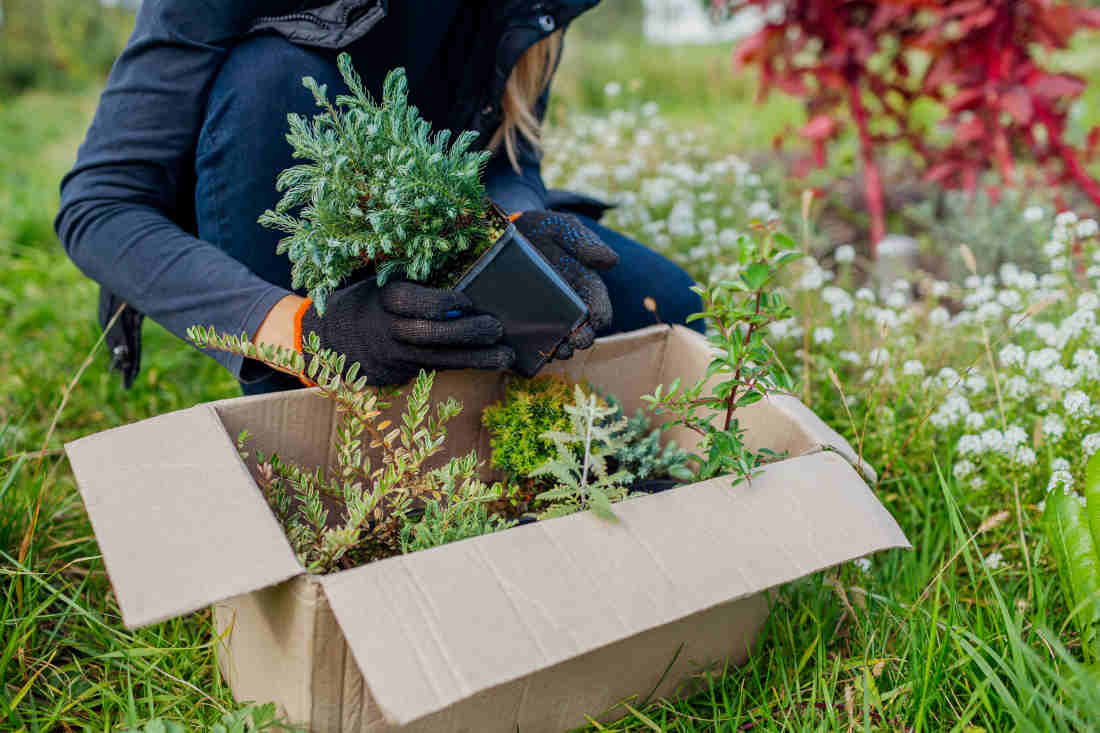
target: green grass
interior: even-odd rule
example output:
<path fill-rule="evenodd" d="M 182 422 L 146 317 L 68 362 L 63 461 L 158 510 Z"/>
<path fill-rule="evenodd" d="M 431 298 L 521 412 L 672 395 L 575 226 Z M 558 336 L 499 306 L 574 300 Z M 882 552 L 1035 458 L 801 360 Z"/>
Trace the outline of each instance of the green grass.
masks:
<path fill-rule="evenodd" d="M 237 392 L 235 384 L 215 364 L 147 322 L 144 370 L 134 391 L 124 392 L 100 348 L 86 372 L 79 369 L 99 338 L 94 320 L 96 288 L 69 263 L 51 230 L 58 180 L 70 163 L 97 100 L 89 93 L 76 96 L 33 94 L 5 102 L 0 113 L 0 352 L 6 355 L 0 383 L 0 730 L 109 730 L 164 716 L 203 730 L 236 705 L 215 667 L 211 616 L 205 611 L 133 633 L 124 629 L 85 513 L 59 446 L 64 440 Z M 761 730 L 828 731 L 1041 731 L 1090 730 L 1100 718 L 1100 689 L 1095 672 L 1080 665 L 1076 637 L 1055 571 L 1049 563 L 1033 506 L 1016 509 L 1007 483 L 978 497 L 963 493 L 944 468 L 945 452 L 924 445 L 903 455 L 877 491 L 916 547 L 875 556 L 867 573 L 849 565 L 783 587 L 758 648 L 744 669 L 719 671 L 698 681 L 703 690 L 685 701 L 627 701 L 634 713 L 603 730 L 712 731 Z M 621 61 L 614 63 L 615 46 L 584 50 L 564 63 L 560 99 L 589 108 L 604 108 L 603 84 L 614 79 L 627 86 L 633 75 L 617 70 L 629 65 L 672 124 L 697 124 L 702 116 L 718 131 L 715 153 L 761 147 L 798 111 L 785 101 L 762 109 L 751 106 L 752 83 L 728 75 L 728 51 L 710 48 L 641 50 L 623 40 Z M 811 404 L 841 430 L 846 423 L 834 395 L 818 390 Z M 895 451 L 869 436 L 865 454 L 880 468 Z M 1001 548 L 1009 559 L 996 571 L 983 566 L 981 548 Z M 49 440 L 47 434 L 70 381 L 81 375 Z"/>

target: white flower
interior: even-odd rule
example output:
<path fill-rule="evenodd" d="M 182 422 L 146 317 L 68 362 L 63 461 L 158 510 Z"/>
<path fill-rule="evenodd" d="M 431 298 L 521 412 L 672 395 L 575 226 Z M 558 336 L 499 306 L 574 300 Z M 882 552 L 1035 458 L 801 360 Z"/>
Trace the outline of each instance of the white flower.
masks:
<path fill-rule="evenodd" d="M 872 565 L 871 559 L 868 557 L 862 557 L 854 560 L 853 563 L 860 571 L 864 573 L 868 573 Z"/>
<path fill-rule="evenodd" d="M 950 283 L 944 281 L 936 280 L 931 283 L 930 290 L 931 296 L 935 298 L 942 298 L 949 294 L 950 290 Z"/>
<path fill-rule="evenodd" d="M 822 326 L 814 329 L 813 334 L 813 339 L 815 344 L 824 344 L 831 343 L 834 339 L 835 335 L 833 329 L 827 326 Z"/>
<path fill-rule="evenodd" d="M 1055 215 L 1055 225 L 1061 227 L 1067 227 L 1076 223 L 1078 219 L 1075 213 L 1071 211 L 1065 211 Z"/>
<path fill-rule="evenodd" d="M 908 297 L 904 292 L 898 291 L 893 291 L 885 299 L 886 304 L 891 308 L 900 309 L 905 307 L 909 301 Z"/>
<path fill-rule="evenodd" d="M 857 300 L 861 300 L 869 302 L 875 302 L 875 296 L 873 291 L 869 288 L 864 287 L 856 290 L 854 296 Z"/>
<path fill-rule="evenodd" d="M 784 339 L 791 335 L 792 328 L 797 324 L 794 318 L 788 318 L 773 322 L 769 327 L 769 331 L 772 337 L 778 340 Z"/>
<path fill-rule="evenodd" d="M 1094 236 L 1100 231 L 1100 226 L 1094 219 L 1086 219 L 1077 223 L 1076 230 L 1078 236 L 1082 238 L 1086 238 Z"/>
<path fill-rule="evenodd" d="M 1043 433 L 1055 441 L 1059 440 L 1065 434 L 1066 430 L 1065 424 L 1059 416 L 1055 414 L 1050 414 L 1045 417 L 1042 424 Z"/>
<path fill-rule="evenodd" d="M 976 491 L 979 491 L 985 488 L 986 482 L 984 478 L 980 476 L 976 475 L 971 478 L 970 485 L 971 488 Z"/>
<path fill-rule="evenodd" d="M 983 559 L 983 563 L 989 570 L 995 570 L 1000 568 L 1004 559 L 1002 553 L 998 552 L 992 552 Z"/>
<path fill-rule="evenodd" d="M 1043 254 L 1048 258 L 1053 258 L 1062 254 L 1065 248 L 1062 242 L 1052 240 L 1044 244 L 1042 248 Z"/>
<path fill-rule="evenodd" d="M 642 115 L 645 117 L 652 117 L 657 115 L 659 110 L 659 105 L 653 101 L 647 101 L 642 105 L 640 110 Z"/>
<path fill-rule="evenodd" d="M 1029 353 L 1027 357 L 1026 366 L 1026 370 L 1032 374 L 1041 373 L 1048 370 L 1060 361 L 1061 357 L 1061 353 L 1053 348 L 1046 347 L 1040 350 Z"/>
<path fill-rule="evenodd" d="M 878 348 L 872 349 L 868 355 L 869 363 L 873 366 L 877 366 L 885 364 L 890 359 L 890 353 L 885 347 L 879 347 Z"/>
<path fill-rule="evenodd" d="M 1002 365 L 1008 367 L 1019 366 L 1023 366 L 1027 355 L 1025 350 L 1021 347 L 1015 344 L 1007 344 L 998 353 L 999 360 Z"/>
<path fill-rule="evenodd" d="M 1045 214 L 1041 206 L 1033 205 L 1025 209 L 1022 214 L 1023 221 L 1030 223 L 1034 223 L 1042 219 Z"/>
<path fill-rule="evenodd" d="M 1074 483 L 1073 477 L 1067 470 L 1054 470 L 1050 478 L 1046 490 L 1049 493 L 1060 488 L 1067 496 L 1071 493 Z"/>
<path fill-rule="evenodd" d="M 1014 462 L 1023 466 L 1031 466 L 1035 464 L 1037 456 L 1034 450 L 1030 446 L 1021 445 L 1016 447 L 1013 457 Z"/>
<path fill-rule="evenodd" d="M 977 394 L 985 391 L 988 385 L 987 380 L 984 375 L 978 374 L 974 374 L 967 377 L 964 384 L 967 389 L 972 393 Z"/>
<path fill-rule="evenodd" d="M 1082 441 L 1082 450 L 1086 456 L 1091 456 L 1099 451 L 1100 451 L 1100 432 L 1096 432 L 1085 436 Z"/>
<path fill-rule="evenodd" d="M 757 219 L 766 222 L 778 218 L 778 214 L 767 201 L 758 200 L 749 205 L 746 213 L 750 219 Z"/>
<path fill-rule="evenodd" d="M 982 448 L 984 452 L 993 453 L 1006 453 L 1004 437 L 1000 430 L 992 428 L 984 431 L 979 435 Z"/>
<path fill-rule="evenodd" d="M 903 376 L 922 376 L 924 373 L 924 366 L 922 362 L 918 360 L 908 360 L 903 365 L 902 370 Z"/>
<path fill-rule="evenodd" d="M 1017 375 L 1007 380 L 1004 385 L 1004 394 L 1011 399 L 1016 400 L 1021 400 L 1029 395 L 1031 388 L 1031 383 L 1027 378 Z"/>
<path fill-rule="evenodd" d="M 1006 446 L 1011 447 L 1017 446 L 1025 443 L 1028 439 L 1028 432 L 1018 425 L 1009 425 L 1004 432 L 1004 439 Z"/>
<path fill-rule="evenodd" d="M 1079 378 L 1078 374 L 1058 364 L 1049 368 L 1049 369 L 1041 374 L 1041 380 L 1052 386 L 1062 389 L 1067 389 L 1076 385 Z"/>
<path fill-rule="evenodd" d="M 1081 310 L 1094 310 L 1100 307 L 1100 297 L 1091 292 L 1085 292 L 1078 296 L 1076 303 L 1076 307 Z"/>
<path fill-rule="evenodd" d="M 1051 471 L 1069 471 L 1071 465 L 1068 459 L 1060 457 L 1052 460 L 1051 465 Z"/>
<path fill-rule="evenodd" d="M 618 96 L 621 92 L 622 89 L 621 84 L 615 81 L 609 81 L 604 88 L 604 92 L 607 96 L 612 97 Z"/>
<path fill-rule="evenodd" d="M 970 434 L 964 434 L 959 438 L 956 448 L 958 454 L 964 456 L 977 455 L 981 453 L 983 449 L 982 442 L 979 436 Z"/>
<path fill-rule="evenodd" d="M 1072 418 L 1085 416 L 1091 413 L 1090 406 L 1090 400 L 1087 394 L 1079 390 L 1074 390 L 1067 393 L 1063 399 L 1063 406 L 1066 414 Z"/>
<path fill-rule="evenodd" d="M 930 311 L 928 317 L 931 324 L 936 325 L 942 325 L 948 322 L 950 318 L 950 314 L 948 310 L 941 306 L 937 306 Z"/>
<path fill-rule="evenodd" d="M 970 460 L 963 459 L 955 462 L 952 471 L 955 478 L 960 480 L 965 478 L 973 473 L 975 469 L 974 465 Z"/>
<path fill-rule="evenodd" d="M 801 276 L 795 285 L 796 289 L 803 290 L 817 290 L 821 288 L 827 280 L 824 271 L 813 262 Z"/>
<path fill-rule="evenodd" d="M 1010 311 L 1019 311 L 1024 305 L 1024 301 L 1022 296 L 1015 290 L 1001 290 L 997 296 L 997 303 Z"/>
<path fill-rule="evenodd" d="M 834 258 L 837 264 L 847 264 L 854 261 L 856 253 L 854 247 L 849 244 L 838 246 L 834 253 Z"/>
<path fill-rule="evenodd" d="M 1020 272 L 1017 276 L 1015 282 L 1015 286 L 1021 290 L 1026 291 L 1034 290 L 1038 284 L 1038 276 L 1031 272 Z"/>
<path fill-rule="evenodd" d="M 840 360 L 857 366 L 862 364 L 862 358 L 860 354 L 853 351 L 848 350 L 839 352 L 838 357 Z"/>
<path fill-rule="evenodd" d="M 980 430 L 985 425 L 985 418 L 983 414 L 979 412 L 972 412 L 966 415 L 964 423 L 967 430 Z"/>
<path fill-rule="evenodd" d="M 931 423 L 935 426 L 941 428 L 952 426 L 971 414 L 971 408 L 965 396 L 958 393 L 952 392 L 946 396 L 945 400 L 929 418 Z"/>

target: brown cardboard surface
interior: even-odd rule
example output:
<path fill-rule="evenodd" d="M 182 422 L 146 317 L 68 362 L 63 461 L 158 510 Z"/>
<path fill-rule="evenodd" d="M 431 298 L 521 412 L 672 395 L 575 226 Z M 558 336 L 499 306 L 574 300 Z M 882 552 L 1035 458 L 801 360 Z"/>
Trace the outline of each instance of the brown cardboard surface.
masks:
<path fill-rule="evenodd" d="M 178 616 L 229 597 L 276 583 L 302 572 L 279 526 L 216 415 L 209 406 L 199 406 L 89 436 L 65 445 L 127 627 L 135 628 Z"/>
<path fill-rule="evenodd" d="M 833 453 L 820 453 L 770 464 L 751 482 L 733 487 L 725 477 L 617 504 L 618 523 L 606 523 L 587 512 L 374 563 L 320 579 L 366 682 L 388 721 L 403 725 L 478 693 L 728 601 L 743 598 L 808 574 L 885 548 L 909 546 L 900 529 L 846 461 Z"/>

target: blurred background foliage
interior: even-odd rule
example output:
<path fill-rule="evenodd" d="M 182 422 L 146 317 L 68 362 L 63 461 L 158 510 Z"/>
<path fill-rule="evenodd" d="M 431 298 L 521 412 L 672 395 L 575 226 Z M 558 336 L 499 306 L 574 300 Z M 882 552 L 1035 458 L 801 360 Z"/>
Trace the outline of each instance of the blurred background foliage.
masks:
<path fill-rule="evenodd" d="M 98 0 L 0 0 L 0 96 L 9 96 L 33 88 L 68 89 L 94 82 L 106 73 L 124 44 L 133 24 L 133 12 L 122 4 L 105 5 Z"/>

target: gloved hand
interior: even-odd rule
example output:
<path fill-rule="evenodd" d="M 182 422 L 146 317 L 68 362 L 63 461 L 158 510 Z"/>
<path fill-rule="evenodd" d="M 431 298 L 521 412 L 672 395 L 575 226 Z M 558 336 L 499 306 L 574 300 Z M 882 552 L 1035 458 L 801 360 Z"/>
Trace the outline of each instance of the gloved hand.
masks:
<path fill-rule="evenodd" d="M 596 336 L 596 331 L 611 325 L 612 309 L 607 288 L 596 272 L 609 269 L 618 263 L 619 257 L 596 234 L 586 227 L 573 215 L 541 210 L 524 213 L 513 221 L 519 232 L 537 248 L 587 305 L 591 313 L 589 323 L 576 331 L 557 350 L 554 358 L 569 359 L 575 349 L 585 349 L 591 346 Z"/>
<path fill-rule="evenodd" d="M 422 369 L 507 369 L 515 360 L 514 350 L 498 343 L 504 331 L 500 321 L 491 315 L 462 315 L 473 306 L 468 297 L 459 292 L 435 289 L 404 281 L 391 281 L 380 289 L 372 279 L 339 290 L 329 296 L 324 316 L 319 316 L 311 304 L 299 310 L 297 332 L 305 336 L 316 331 L 322 347 L 346 355 L 349 363 L 360 362 L 360 376 L 366 376 L 369 384 L 376 386 L 406 384 Z"/>

